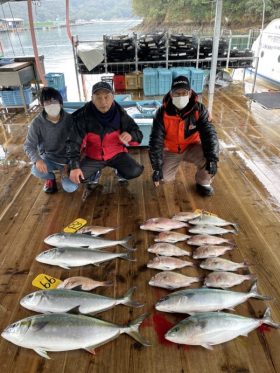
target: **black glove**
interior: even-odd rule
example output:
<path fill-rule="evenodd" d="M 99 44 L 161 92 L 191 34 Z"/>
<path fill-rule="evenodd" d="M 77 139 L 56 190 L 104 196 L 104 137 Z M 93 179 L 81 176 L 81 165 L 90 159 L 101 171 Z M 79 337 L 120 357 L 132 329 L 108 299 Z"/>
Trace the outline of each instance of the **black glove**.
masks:
<path fill-rule="evenodd" d="M 211 161 L 207 160 L 205 168 L 208 172 L 211 175 L 215 175 L 217 172 L 217 161 L 213 161 L 213 160 Z"/>
<path fill-rule="evenodd" d="M 152 178 L 153 182 L 158 182 L 163 179 L 163 175 L 162 170 L 154 170 L 153 173 Z"/>

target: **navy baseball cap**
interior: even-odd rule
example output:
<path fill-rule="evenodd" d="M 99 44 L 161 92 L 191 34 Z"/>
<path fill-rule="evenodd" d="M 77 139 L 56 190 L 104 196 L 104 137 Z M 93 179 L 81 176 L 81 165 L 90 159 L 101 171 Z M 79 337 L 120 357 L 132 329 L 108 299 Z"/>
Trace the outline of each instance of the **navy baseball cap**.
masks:
<path fill-rule="evenodd" d="M 101 82 L 103 81 L 99 82 L 93 85 L 92 90 L 92 94 L 96 93 L 99 90 L 106 90 L 112 93 L 113 93 L 113 89 L 111 85 L 109 83 L 105 82 Z"/>
<path fill-rule="evenodd" d="M 179 76 L 175 78 L 172 83 L 171 90 L 174 91 L 178 89 L 184 89 L 188 91 L 190 90 L 190 83 L 188 78 L 184 76 Z"/>

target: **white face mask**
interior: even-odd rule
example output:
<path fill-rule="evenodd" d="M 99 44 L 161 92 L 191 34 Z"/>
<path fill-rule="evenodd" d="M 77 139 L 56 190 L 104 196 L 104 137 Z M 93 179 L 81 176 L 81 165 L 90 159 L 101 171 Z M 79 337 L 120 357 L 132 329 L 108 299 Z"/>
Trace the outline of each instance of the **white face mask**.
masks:
<path fill-rule="evenodd" d="M 48 116 L 53 117 L 57 117 L 59 115 L 61 108 L 60 104 L 51 104 L 44 107 L 44 108 Z"/>
<path fill-rule="evenodd" d="M 172 101 L 174 105 L 175 106 L 180 110 L 187 106 L 187 105 L 189 102 L 189 95 L 185 96 L 174 97 L 173 96 Z"/>

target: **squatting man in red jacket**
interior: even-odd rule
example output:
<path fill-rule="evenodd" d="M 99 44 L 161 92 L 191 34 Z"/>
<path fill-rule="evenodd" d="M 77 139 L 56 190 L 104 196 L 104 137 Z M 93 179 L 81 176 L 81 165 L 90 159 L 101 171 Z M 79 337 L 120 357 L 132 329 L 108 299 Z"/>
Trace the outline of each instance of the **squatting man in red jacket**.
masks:
<path fill-rule="evenodd" d="M 70 180 L 77 184 L 86 183 L 87 190 L 92 190 L 98 182 L 102 169 L 108 166 L 114 168 L 120 182 L 138 177 L 143 171 L 144 167 L 136 162 L 128 153 L 127 146 L 136 146 L 141 143 L 143 136 L 137 124 L 114 99 L 114 93 L 111 85 L 105 82 L 98 82 L 92 86 L 92 100 L 88 102 L 81 108 L 72 114 L 74 123 L 73 127 L 67 142 L 67 156 L 69 160 L 70 172 Z"/>
<path fill-rule="evenodd" d="M 219 159 L 219 144 L 215 128 L 209 120 L 209 115 L 207 110 L 203 104 L 198 101 L 198 96 L 190 87 L 188 78 L 183 76 L 179 76 L 173 80 L 171 90 L 164 96 L 162 106 L 159 108 L 155 116 L 149 142 L 149 154 L 153 171 L 152 179 L 156 188 L 162 179 L 164 182 L 175 181 L 176 172 L 181 161 L 192 163 L 196 166 L 197 170 L 195 176 L 197 192 L 203 196 L 211 196 L 214 192 L 212 185 L 213 178 L 217 171 L 217 163 Z"/>

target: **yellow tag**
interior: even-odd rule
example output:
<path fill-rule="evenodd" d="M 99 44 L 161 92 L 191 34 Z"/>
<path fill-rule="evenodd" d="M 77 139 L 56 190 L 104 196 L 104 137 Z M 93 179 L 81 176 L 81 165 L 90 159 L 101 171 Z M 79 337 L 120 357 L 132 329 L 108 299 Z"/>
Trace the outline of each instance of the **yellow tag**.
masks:
<path fill-rule="evenodd" d="M 49 275 L 44 274 L 40 274 L 32 281 L 32 285 L 40 289 L 47 290 L 51 289 L 55 289 L 62 281 L 59 279 L 57 279 Z"/>
<path fill-rule="evenodd" d="M 85 219 L 79 218 L 75 220 L 66 227 L 64 228 L 64 232 L 69 233 L 74 233 L 78 231 L 80 229 L 87 224 L 87 221 Z"/>
<path fill-rule="evenodd" d="M 217 218 L 217 215 L 207 211 L 205 210 L 197 209 L 193 212 L 196 213 L 197 213 L 210 216 L 216 216 Z"/>

